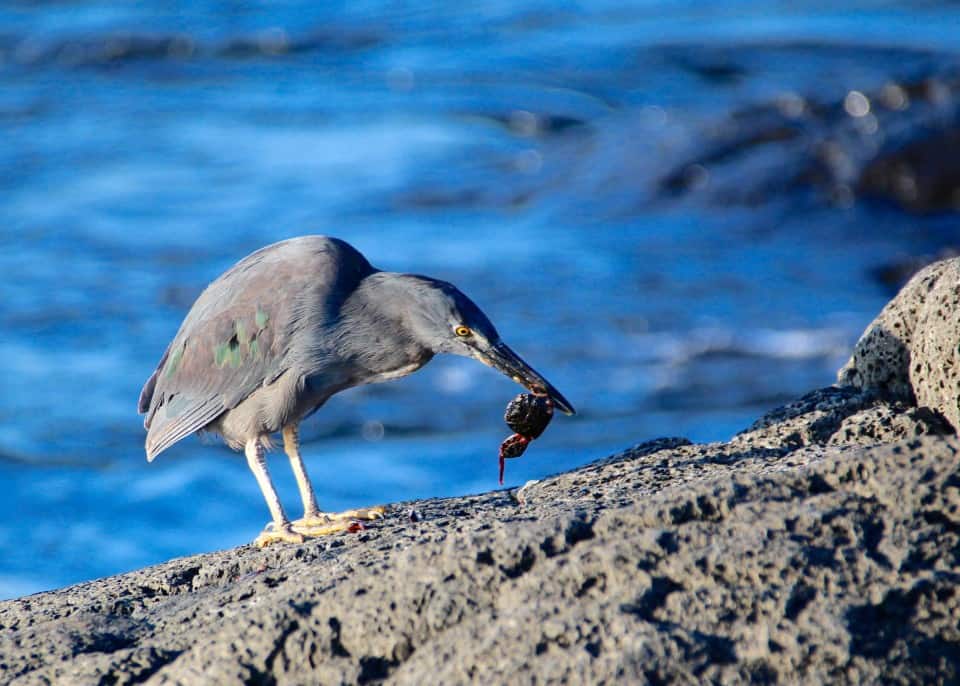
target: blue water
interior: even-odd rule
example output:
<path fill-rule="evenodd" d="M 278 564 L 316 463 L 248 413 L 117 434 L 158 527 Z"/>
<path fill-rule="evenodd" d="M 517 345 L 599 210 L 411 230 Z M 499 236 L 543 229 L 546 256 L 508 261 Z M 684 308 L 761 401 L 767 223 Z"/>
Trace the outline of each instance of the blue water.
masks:
<path fill-rule="evenodd" d="M 829 100 L 934 66 L 957 63 L 960 8 L 956 4 L 775 2 L 694 3 L 489 1 L 476 3 L 280 2 L 244 9 L 232 2 L 0 3 L 0 485 L 0 597 L 11 597 L 250 541 L 269 517 L 244 460 L 220 445 L 189 438 L 148 466 L 136 397 L 192 301 L 206 283 L 245 254 L 267 243 L 307 232 L 334 234 L 353 243 L 381 268 L 424 273 L 455 282 L 485 309 L 509 343 L 550 379 L 581 411 L 576 418 L 559 417 L 523 458 L 507 463 L 508 486 L 563 470 L 659 435 L 684 435 L 699 441 L 726 439 L 775 403 L 830 382 L 856 337 L 891 294 L 869 276 L 871 268 L 902 256 L 933 253 L 959 239 L 953 217 L 913 217 L 861 201 L 842 209 L 795 191 L 746 205 L 659 194 L 657 180 L 678 158 L 703 145 L 711 125 L 738 108 L 794 92 Z M 409 379 L 339 394 L 302 427 L 307 459 L 323 507 L 329 509 L 495 489 L 503 407 L 518 389 L 469 359 L 438 359 Z M 296 512 L 299 497 L 283 456 L 270 462 L 289 511 Z M 719 58 L 738 64 L 734 78 L 705 78 L 694 66 Z M 772 160 L 758 159 L 737 169 L 748 184 L 754 163 L 768 172 Z"/>

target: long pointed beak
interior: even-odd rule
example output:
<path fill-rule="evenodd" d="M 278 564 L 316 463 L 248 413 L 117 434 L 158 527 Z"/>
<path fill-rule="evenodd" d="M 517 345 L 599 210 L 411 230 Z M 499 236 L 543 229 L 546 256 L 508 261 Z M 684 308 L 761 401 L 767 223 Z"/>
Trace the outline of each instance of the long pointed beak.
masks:
<path fill-rule="evenodd" d="M 536 395 L 547 396 L 552 400 L 555 406 L 567 415 L 575 415 L 575 409 L 557 389 L 506 345 L 501 342 L 485 350 L 477 350 L 475 355 L 480 361 L 501 372 Z"/>

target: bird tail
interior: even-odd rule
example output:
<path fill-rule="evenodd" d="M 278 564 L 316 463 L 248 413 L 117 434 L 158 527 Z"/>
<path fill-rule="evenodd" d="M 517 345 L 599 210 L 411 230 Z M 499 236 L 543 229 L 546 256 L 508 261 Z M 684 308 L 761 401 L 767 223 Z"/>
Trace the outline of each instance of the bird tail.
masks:
<path fill-rule="evenodd" d="M 170 407 L 161 412 L 159 403 L 154 405 L 150 410 L 148 432 L 145 445 L 147 459 L 150 463 L 162 452 L 185 437 L 204 428 L 224 411 L 223 403 L 214 397 L 204 402 L 193 402 L 173 403 L 176 408 L 175 413 L 171 416 Z"/>

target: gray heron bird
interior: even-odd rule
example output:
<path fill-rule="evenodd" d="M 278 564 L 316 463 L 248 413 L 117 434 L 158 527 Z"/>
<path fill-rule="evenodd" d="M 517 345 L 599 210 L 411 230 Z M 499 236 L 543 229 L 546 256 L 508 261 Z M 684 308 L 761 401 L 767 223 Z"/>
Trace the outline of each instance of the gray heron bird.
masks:
<path fill-rule="evenodd" d="M 254 543 L 301 542 L 307 537 L 347 530 L 354 519 L 374 519 L 384 514 L 381 507 L 337 513 L 321 512 L 300 452 L 297 425 L 339 391 L 355 386 L 397 379 L 420 369 L 438 352 L 472 357 L 500 371 L 535 394 L 548 397 L 561 412 L 575 414 L 572 405 L 542 376 L 510 349 L 482 310 L 452 284 L 423 276 L 382 271 L 374 268 L 360 252 L 342 240 L 321 236 L 304 236 L 272 244 L 244 258 L 209 285 L 197 299 L 142 390 L 138 410 L 145 415 L 146 451 L 148 461 L 195 431 L 219 434 L 232 449 L 243 450 L 273 518 Z M 279 432 L 297 482 L 304 508 L 303 518 L 291 522 L 284 511 L 268 471 L 265 456 L 272 435 Z"/>

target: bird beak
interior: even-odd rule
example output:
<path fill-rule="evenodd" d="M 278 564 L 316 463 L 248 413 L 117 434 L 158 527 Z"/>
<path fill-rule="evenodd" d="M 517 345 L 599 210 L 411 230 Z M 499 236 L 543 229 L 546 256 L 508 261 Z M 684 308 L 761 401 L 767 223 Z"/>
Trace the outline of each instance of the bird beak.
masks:
<path fill-rule="evenodd" d="M 575 410 L 572 406 L 557 389 L 506 345 L 502 343 L 498 343 L 485 350 L 477 350 L 475 356 L 482 362 L 506 375 L 514 381 L 530 390 L 533 394 L 550 398 L 556 407 L 568 415 L 575 415 Z"/>

